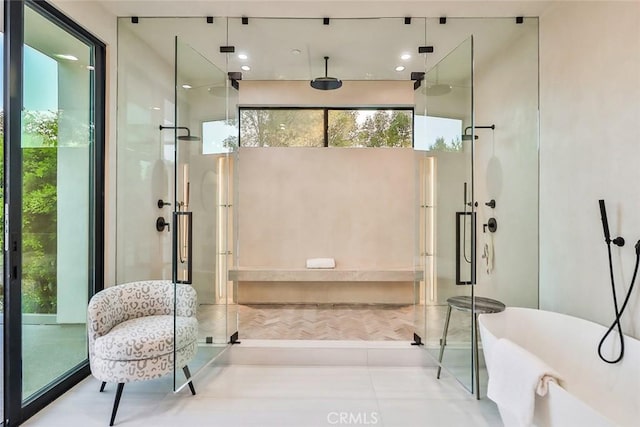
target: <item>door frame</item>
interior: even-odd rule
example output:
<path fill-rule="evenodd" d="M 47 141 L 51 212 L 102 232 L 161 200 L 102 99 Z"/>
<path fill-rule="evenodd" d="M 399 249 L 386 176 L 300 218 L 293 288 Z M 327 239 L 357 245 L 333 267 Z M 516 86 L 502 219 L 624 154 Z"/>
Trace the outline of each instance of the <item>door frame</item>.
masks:
<path fill-rule="evenodd" d="M 4 170 L 5 224 L 4 271 L 4 373 L 4 426 L 18 426 L 90 374 L 88 357 L 34 396 L 22 402 L 22 285 L 22 158 L 21 137 L 24 77 L 23 70 L 24 18 L 27 5 L 42 16 L 92 47 L 94 55 L 94 71 L 91 78 L 93 133 L 93 141 L 90 166 L 89 246 L 88 297 L 104 288 L 104 218 L 105 196 L 105 108 L 106 44 L 44 0 L 4 0 L 4 108 L 5 112 L 4 129 Z"/>

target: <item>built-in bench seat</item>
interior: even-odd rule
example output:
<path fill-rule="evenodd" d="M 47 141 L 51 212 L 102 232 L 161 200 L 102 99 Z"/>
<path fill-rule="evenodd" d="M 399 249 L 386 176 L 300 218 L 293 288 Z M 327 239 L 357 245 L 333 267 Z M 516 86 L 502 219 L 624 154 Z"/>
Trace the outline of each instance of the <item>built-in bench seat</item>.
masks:
<path fill-rule="evenodd" d="M 229 270 L 229 280 L 234 281 L 265 282 L 404 282 L 418 280 L 422 280 L 423 275 L 421 271 L 417 271 L 413 269 L 391 269 L 383 270 L 353 269 L 349 270 L 345 269 L 279 269 L 257 268 L 240 268 Z"/>
<path fill-rule="evenodd" d="M 242 304 L 315 304 L 331 303 L 376 304 L 411 304 L 413 300 L 414 281 L 423 279 L 422 272 L 409 269 L 286 269 L 251 267 L 241 267 L 234 269 L 230 269 L 228 275 L 229 280 L 236 282 L 238 287 L 238 302 Z"/>

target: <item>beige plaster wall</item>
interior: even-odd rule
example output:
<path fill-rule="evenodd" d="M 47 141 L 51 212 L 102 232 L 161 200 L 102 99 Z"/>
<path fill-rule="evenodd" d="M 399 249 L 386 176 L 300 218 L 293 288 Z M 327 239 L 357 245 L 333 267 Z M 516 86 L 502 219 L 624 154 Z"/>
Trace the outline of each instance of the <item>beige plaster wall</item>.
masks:
<path fill-rule="evenodd" d="M 238 251 L 240 268 L 305 269 L 306 258 L 335 257 L 337 269 L 413 269 L 415 241 L 416 189 L 414 150 L 410 149 L 281 148 L 267 148 L 241 148 L 239 155 Z M 237 300 L 241 303 L 412 303 L 413 282 L 239 282 Z"/>
<path fill-rule="evenodd" d="M 239 104 L 245 106 L 322 106 L 326 107 L 351 106 L 414 106 L 414 96 L 413 81 L 344 81 L 342 86 L 339 90 L 323 91 L 311 88 L 308 81 L 247 81 L 240 81 Z"/>
<path fill-rule="evenodd" d="M 239 155 L 239 174 L 238 245 L 239 267 L 263 267 L 275 269 L 303 269 L 307 258 L 324 257 L 335 257 L 337 269 L 396 269 L 413 267 L 415 215 L 415 195 L 414 157 L 412 149 L 281 148 L 241 148 Z"/>

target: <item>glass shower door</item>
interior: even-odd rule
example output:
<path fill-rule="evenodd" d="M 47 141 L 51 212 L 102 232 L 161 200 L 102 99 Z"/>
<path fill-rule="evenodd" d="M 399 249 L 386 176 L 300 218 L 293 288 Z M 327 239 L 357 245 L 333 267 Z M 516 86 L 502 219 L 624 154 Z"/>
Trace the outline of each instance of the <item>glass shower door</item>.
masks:
<path fill-rule="evenodd" d="M 179 287 L 191 286 L 197 293 L 197 349 L 194 355 L 180 348 L 181 342 L 187 346 L 180 317 L 183 313 L 176 309 L 174 389 L 179 389 L 185 385 L 185 375 L 195 376 L 221 353 L 229 341 L 227 320 L 228 284 L 226 279 L 230 253 L 228 246 L 231 202 L 230 193 L 231 186 L 232 154 L 236 145 L 237 128 L 229 116 L 228 95 L 230 88 L 226 73 L 176 36 L 175 45 L 175 121 L 163 124 L 174 132 L 175 150 L 173 221 L 173 278 L 176 288 L 176 305 L 181 306 Z M 189 366 L 189 371 L 182 370 L 185 363 Z"/>
<path fill-rule="evenodd" d="M 475 357 L 472 344 L 475 337 L 472 326 L 473 285 L 475 281 L 475 218 L 473 168 L 473 146 L 474 124 L 473 99 L 473 40 L 469 37 L 427 72 L 418 91 L 423 98 L 417 100 L 416 116 L 417 128 L 415 148 L 418 156 L 420 241 L 419 250 L 424 283 L 423 298 L 426 316 L 425 347 L 440 364 L 440 368 L 450 373 L 468 389 L 473 392 L 473 368 Z"/>

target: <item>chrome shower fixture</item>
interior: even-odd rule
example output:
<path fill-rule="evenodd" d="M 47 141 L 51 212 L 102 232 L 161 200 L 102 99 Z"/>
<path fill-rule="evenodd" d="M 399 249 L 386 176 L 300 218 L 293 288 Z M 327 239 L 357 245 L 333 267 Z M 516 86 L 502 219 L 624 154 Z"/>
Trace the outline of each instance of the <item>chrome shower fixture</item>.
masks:
<path fill-rule="evenodd" d="M 495 130 L 495 124 L 493 124 L 489 126 L 477 126 L 473 127 L 469 126 L 465 128 L 462 138 L 463 141 L 468 140 L 472 140 L 472 135 L 471 135 L 466 132 L 470 129 L 490 129 Z M 478 137 L 476 134 L 474 139 L 478 139 Z"/>
<path fill-rule="evenodd" d="M 161 131 L 167 129 L 173 129 L 177 130 L 180 129 L 185 130 L 187 131 L 187 135 L 177 136 L 178 141 L 179 140 L 186 141 L 200 141 L 200 137 L 195 136 L 191 136 L 190 129 L 187 127 L 165 126 L 161 125 L 159 127 L 160 132 Z"/>

